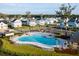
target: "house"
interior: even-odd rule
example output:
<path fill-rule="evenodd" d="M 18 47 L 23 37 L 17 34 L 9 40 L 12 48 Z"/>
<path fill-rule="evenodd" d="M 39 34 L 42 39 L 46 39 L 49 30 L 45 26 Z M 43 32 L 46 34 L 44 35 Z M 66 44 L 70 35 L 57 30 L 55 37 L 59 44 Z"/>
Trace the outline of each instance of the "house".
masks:
<path fill-rule="evenodd" d="M 46 23 L 49 24 L 54 24 L 59 21 L 55 18 L 48 18 Z"/>
<path fill-rule="evenodd" d="M 23 26 L 28 25 L 29 20 L 27 18 L 23 18 L 22 20 L 21 18 L 22 24 Z"/>
<path fill-rule="evenodd" d="M 59 19 L 59 23 L 58 27 L 61 28 L 63 28 L 68 27 L 68 23 L 69 19 L 67 18 L 65 19 Z"/>
<path fill-rule="evenodd" d="M 36 21 L 32 20 L 34 21 L 30 20 L 32 21 L 29 21 L 26 23 L 30 26 L 36 26 L 37 25 Z"/>
<path fill-rule="evenodd" d="M 66 21 L 66 23 L 71 19 L 67 18 L 65 19 L 64 20 L 64 24 Z"/>
<path fill-rule="evenodd" d="M 43 20 L 39 20 L 37 21 L 38 25 L 45 25 L 46 21 L 45 23 L 45 20 L 41 19 Z"/>
<path fill-rule="evenodd" d="M 22 21 L 18 19 L 15 19 L 11 21 L 11 26 L 16 28 L 17 27 L 22 27 Z"/>
<path fill-rule="evenodd" d="M 0 20 L 0 31 L 3 32 L 3 31 L 8 29 L 8 26 L 7 21 L 3 20 Z"/>
<path fill-rule="evenodd" d="M 76 18 L 77 27 L 79 28 L 79 19 Z"/>
<path fill-rule="evenodd" d="M 2 18 L 0 18 L 0 20 L 5 20 Z"/>
<path fill-rule="evenodd" d="M 48 19 L 48 18 L 45 20 L 46 24 L 50 24 L 49 20 Z"/>
<path fill-rule="evenodd" d="M 70 27 L 74 27 L 79 28 L 79 23 L 77 18 L 75 19 L 70 19 L 68 22 L 68 26 Z"/>

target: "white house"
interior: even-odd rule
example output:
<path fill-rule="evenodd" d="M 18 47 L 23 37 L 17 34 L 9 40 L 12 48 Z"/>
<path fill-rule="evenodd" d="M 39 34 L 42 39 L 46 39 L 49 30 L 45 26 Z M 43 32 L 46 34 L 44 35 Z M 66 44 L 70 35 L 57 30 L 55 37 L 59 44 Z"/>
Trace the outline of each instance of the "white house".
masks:
<path fill-rule="evenodd" d="M 65 21 L 63 22 L 66 22 L 66 24 L 69 20 L 69 18 L 67 18 L 63 20 Z"/>
<path fill-rule="evenodd" d="M 76 19 L 77 26 L 79 29 L 79 19 Z"/>
<path fill-rule="evenodd" d="M 11 22 L 12 27 L 22 27 L 22 21 L 18 19 L 16 21 L 16 19 L 12 21 Z"/>
<path fill-rule="evenodd" d="M 48 18 L 46 23 L 49 24 L 54 24 L 59 21 L 55 18 Z"/>
<path fill-rule="evenodd" d="M 36 26 L 37 25 L 36 21 L 29 21 L 28 24 L 30 26 Z"/>
<path fill-rule="evenodd" d="M 50 24 L 49 20 L 47 19 L 45 20 L 46 24 Z"/>
<path fill-rule="evenodd" d="M 37 23 L 40 25 L 45 25 L 46 21 L 45 23 L 45 20 L 39 20 Z"/>
<path fill-rule="evenodd" d="M 25 19 L 21 19 L 22 23 L 22 25 L 25 25 L 23 26 L 28 25 L 29 21 L 27 18 L 23 18 Z"/>
<path fill-rule="evenodd" d="M 8 29 L 8 26 L 7 21 L 2 18 L 0 18 L 0 32 L 3 32 Z"/>
<path fill-rule="evenodd" d="M 2 18 L 0 18 L 0 20 L 5 20 Z"/>
<path fill-rule="evenodd" d="M 2 22 L 0 22 L 0 31 L 3 31 L 8 29 L 8 25 L 6 23 Z"/>

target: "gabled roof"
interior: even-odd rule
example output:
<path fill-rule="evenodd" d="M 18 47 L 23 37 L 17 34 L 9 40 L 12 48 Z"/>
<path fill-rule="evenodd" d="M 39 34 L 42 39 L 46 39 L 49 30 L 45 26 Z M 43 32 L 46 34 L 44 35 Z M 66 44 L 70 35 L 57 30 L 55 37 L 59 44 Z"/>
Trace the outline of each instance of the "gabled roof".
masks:
<path fill-rule="evenodd" d="M 77 23 L 79 23 L 79 20 L 76 20 Z"/>
<path fill-rule="evenodd" d="M 23 19 L 20 21 L 28 21 L 28 19 Z"/>
<path fill-rule="evenodd" d="M 10 22 L 12 22 L 16 21 L 16 19 L 15 19 Z"/>
<path fill-rule="evenodd" d="M 5 20 L 0 20 L 0 24 L 2 22 L 6 24 L 9 23 Z"/>
<path fill-rule="evenodd" d="M 73 19 L 71 19 L 67 22 L 75 22 L 77 20 Z"/>

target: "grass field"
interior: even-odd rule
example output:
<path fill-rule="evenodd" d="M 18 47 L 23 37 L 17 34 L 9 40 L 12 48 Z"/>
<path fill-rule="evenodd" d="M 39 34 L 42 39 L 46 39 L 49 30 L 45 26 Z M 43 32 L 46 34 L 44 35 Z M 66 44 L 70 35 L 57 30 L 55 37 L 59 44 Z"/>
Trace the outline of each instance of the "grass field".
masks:
<path fill-rule="evenodd" d="M 14 29 L 25 30 L 38 30 L 42 28 L 44 26 L 32 26 L 34 27 L 30 26 L 21 26 L 23 27 L 16 28 Z"/>

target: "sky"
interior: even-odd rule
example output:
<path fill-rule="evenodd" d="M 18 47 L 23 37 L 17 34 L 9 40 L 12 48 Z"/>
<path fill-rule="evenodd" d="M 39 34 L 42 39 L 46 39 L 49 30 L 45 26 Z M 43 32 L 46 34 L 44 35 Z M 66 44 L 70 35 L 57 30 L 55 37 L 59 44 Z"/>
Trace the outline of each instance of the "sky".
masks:
<path fill-rule="evenodd" d="M 61 3 L 0 3 L 0 13 L 13 14 L 26 14 L 24 13 L 30 11 L 32 15 L 33 14 L 55 14 L 55 11 L 59 10 L 59 8 L 61 5 Z M 75 14 L 79 14 L 79 3 L 74 3 L 70 4 L 73 6 L 77 6 L 76 9 L 71 13 Z"/>

